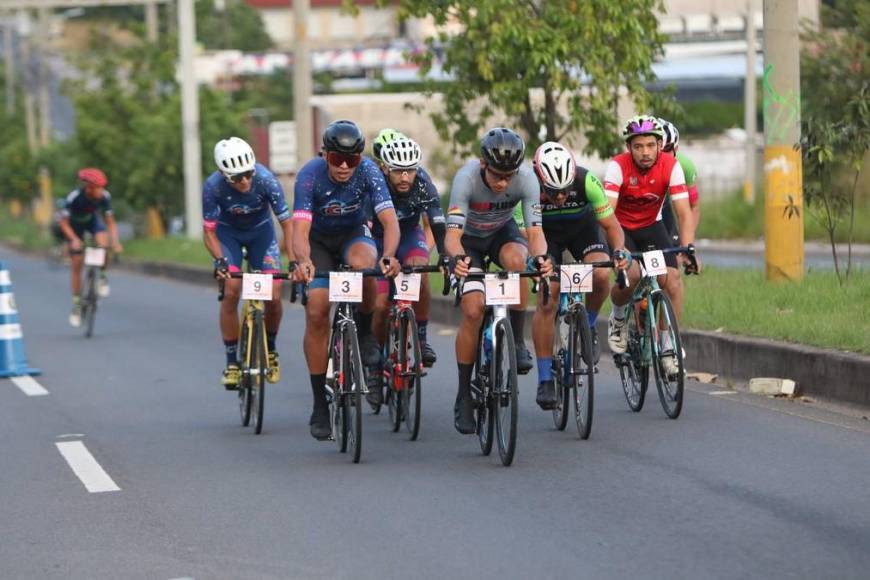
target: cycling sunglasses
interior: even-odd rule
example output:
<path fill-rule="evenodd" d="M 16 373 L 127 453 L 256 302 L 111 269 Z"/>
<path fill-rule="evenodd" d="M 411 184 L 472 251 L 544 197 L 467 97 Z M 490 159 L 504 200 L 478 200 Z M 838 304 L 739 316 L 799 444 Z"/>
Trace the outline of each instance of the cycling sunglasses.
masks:
<path fill-rule="evenodd" d="M 234 183 L 238 183 L 245 179 L 252 179 L 255 173 L 254 169 L 249 171 L 227 176 L 230 181 Z"/>
<path fill-rule="evenodd" d="M 362 162 L 362 154 L 347 154 L 336 152 L 326 152 L 326 159 L 329 165 L 339 167 L 343 164 L 346 164 L 348 168 L 355 168 Z"/>

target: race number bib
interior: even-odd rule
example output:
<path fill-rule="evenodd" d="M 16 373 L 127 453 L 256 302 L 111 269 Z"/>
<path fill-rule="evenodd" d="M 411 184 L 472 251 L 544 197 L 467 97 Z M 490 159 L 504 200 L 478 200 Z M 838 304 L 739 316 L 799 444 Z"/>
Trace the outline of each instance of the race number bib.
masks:
<path fill-rule="evenodd" d="M 519 275 L 515 273 L 510 273 L 507 278 L 503 278 L 496 274 L 487 274 L 484 279 L 486 300 L 486 305 L 512 305 L 520 303 L 520 280 Z"/>
<path fill-rule="evenodd" d="M 560 268 L 560 293 L 588 293 L 593 291 L 593 266 L 584 264 L 573 264 L 571 265 L 562 265 Z"/>
<path fill-rule="evenodd" d="M 273 277 L 269 274 L 244 273 L 242 280 L 242 298 L 245 300 L 262 300 L 267 301 L 272 300 Z"/>
<path fill-rule="evenodd" d="M 644 252 L 643 255 L 644 268 L 646 272 L 646 275 L 650 277 L 665 274 L 667 274 L 667 267 L 663 252 L 659 250 Z"/>
<path fill-rule="evenodd" d="M 414 273 L 408 274 L 400 273 L 395 279 L 396 293 L 393 299 L 413 302 L 419 301 L 422 276 Z"/>
<path fill-rule="evenodd" d="M 361 272 L 330 272 L 329 285 L 329 298 L 330 302 L 362 302 L 363 288 L 363 277 Z"/>
<path fill-rule="evenodd" d="M 103 248 L 85 247 L 84 261 L 85 265 L 90 266 L 102 267 L 105 263 L 106 259 L 106 250 Z"/>

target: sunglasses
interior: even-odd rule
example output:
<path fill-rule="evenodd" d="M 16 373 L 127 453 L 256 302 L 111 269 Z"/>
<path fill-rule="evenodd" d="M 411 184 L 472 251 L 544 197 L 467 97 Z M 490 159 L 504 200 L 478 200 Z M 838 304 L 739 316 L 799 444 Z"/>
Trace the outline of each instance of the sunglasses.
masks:
<path fill-rule="evenodd" d="M 339 168 L 342 164 L 346 164 L 348 168 L 353 168 L 358 166 L 362 160 L 362 154 L 347 154 L 336 152 L 326 152 L 326 159 L 328 164 Z"/>
<path fill-rule="evenodd" d="M 254 169 L 248 171 L 228 176 L 229 181 L 233 183 L 238 183 L 246 179 L 252 179 L 255 173 Z"/>
<path fill-rule="evenodd" d="M 504 173 L 496 171 L 487 166 L 486 170 L 493 178 L 497 182 L 508 182 L 517 174 L 518 170 L 515 170 L 510 172 Z"/>
<path fill-rule="evenodd" d="M 564 196 L 568 194 L 569 191 L 568 188 L 564 189 L 557 189 L 551 188 L 545 185 L 543 188 L 546 195 L 552 199 L 556 198 L 560 196 Z"/>

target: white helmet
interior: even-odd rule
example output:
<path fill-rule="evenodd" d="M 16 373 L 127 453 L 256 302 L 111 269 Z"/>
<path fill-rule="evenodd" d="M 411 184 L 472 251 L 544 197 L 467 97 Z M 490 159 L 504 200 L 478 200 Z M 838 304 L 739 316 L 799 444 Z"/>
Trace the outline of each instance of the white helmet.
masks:
<path fill-rule="evenodd" d="M 383 162 L 388 168 L 393 169 L 411 170 L 415 169 L 419 166 L 422 155 L 421 150 L 418 144 L 405 136 L 401 136 L 383 145 L 380 151 L 381 158 Z"/>
<path fill-rule="evenodd" d="M 576 168 L 574 158 L 571 152 L 557 142 L 544 142 L 536 151 L 533 162 L 534 169 L 543 185 L 551 189 L 562 190 L 571 185 L 575 177 Z"/>
<path fill-rule="evenodd" d="M 250 145 L 245 141 L 237 137 L 231 137 L 228 139 L 222 140 L 217 143 L 214 150 L 214 154 L 215 162 L 219 170 L 225 175 L 230 176 L 249 171 L 254 170 L 256 161 L 254 153 Z"/>
<path fill-rule="evenodd" d="M 679 132 L 674 124 L 662 118 L 658 118 L 662 126 L 664 135 L 662 149 L 665 151 L 670 152 L 675 150 L 679 143 Z"/>

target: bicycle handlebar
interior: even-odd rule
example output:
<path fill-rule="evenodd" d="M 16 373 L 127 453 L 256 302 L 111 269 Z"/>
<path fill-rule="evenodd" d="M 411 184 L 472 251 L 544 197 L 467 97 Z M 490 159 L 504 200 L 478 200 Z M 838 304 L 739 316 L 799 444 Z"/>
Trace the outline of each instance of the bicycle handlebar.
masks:
<path fill-rule="evenodd" d="M 509 271 L 503 270 L 496 272 L 473 272 L 468 274 L 464 277 L 457 277 L 457 282 L 455 288 L 455 293 L 454 306 L 458 306 L 461 300 L 463 293 L 462 291 L 465 283 L 468 279 L 475 280 L 482 280 L 487 276 L 496 275 L 501 279 L 505 279 L 511 274 L 517 274 L 521 278 L 541 278 L 542 274 L 539 270 L 516 271 Z M 543 303 L 547 304 L 549 300 L 550 289 L 548 284 L 540 284 L 539 280 L 535 280 L 532 292 L 537 293 L 539 287 L 543 289 Z"/>
<path fill-rule="evenodd" d="M 225 295 L 225 282 L 227 278 L 220 278 L 218 281 L 218 286 L 219 290 L 218 295 L 218 302 L 222 301 Z M 273 279 L 287 280 L 292 278 L 292 274 L 284 272 L 276 272 L 265 275 L 271 275 Z M 226 277 L 234 279 L 240 279 L 244 277 L 245 273 L 241 272 L 228 272 Z"/>
<path fill-rule="evenodd" d="M 688 244 L 685 246 L 674 247 L 661 250 L 663 254 L 674 254 L 685 253 L 689 260 L 689 264 L 684 267 L 684 273 L 687 275 L 698 274 L 698 265 L 696 255 L 695 257 L 696 251 L 694 244 Z M 643 259 L 643 252 L 632 252 L 631 254 L 632 258 L 639 259 Z"/>

